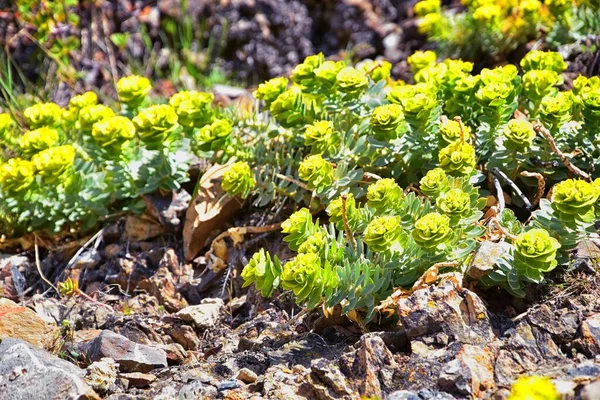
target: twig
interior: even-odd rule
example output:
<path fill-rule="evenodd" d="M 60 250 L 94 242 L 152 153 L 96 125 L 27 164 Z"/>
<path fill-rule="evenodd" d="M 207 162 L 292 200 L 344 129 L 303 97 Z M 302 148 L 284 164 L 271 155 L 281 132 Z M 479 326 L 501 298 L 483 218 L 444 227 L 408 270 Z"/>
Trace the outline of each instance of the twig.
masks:
<path fill-rule="evenodd" d="M 70 260 L 65 268 L 65 270 L 69 269 L 75 262 L 84 250 L 94 241 L 96 241 L 94 247 L 97 249 L 101 241 L 101 236 L 104 232 L 104 228 L 103 228 L 99 231 L 86 242 L 75 254 Z"/>
<path fill-rule="evenodd" d="M 342 202 L 342 216 L 344 227 L 345 232 L 347 237 L 351 244 L 353 248 L 356 248 L 356 242 L 353 236 L 348 223 L 346 204 L 346 197 L 344 194 L 341 198 Z"/>
<path fill-rule="evenodd" d="M 516 236 L 509 232 L 506 228 L 501 225 L 498 219 L 495 216 L 490 219 L 490 223 L 493 223 L 502 234 L 507 237 L 513 241 L 517 239 L 517 236 Z"/>
<path fill-rule="evenodd" d="M 534 207 L 538 205 L 541 198 L 542 198 L 545 191 L 546 183 L 544 177 L 539 173 L 526 171 L 522 171 L 520 175 L 526 177 L 532 177 L 537 179 L 538 183 L 538 189 L 536 194 L 532 201 L 531 200 L 532 207 Z"/>
<path fill-rule="evenodd" d="M 285 181 L 292 183 L 301 188 L 308 191 L 311 191 L 305 184 L 299 181 L 282 174 L 278 173 L 275 173 L 274 176 Z"/>
<path fill-rule="evenodd" d="M 39 256 L 38 239 L 37 235 L 34 236 L 35 259 L 36 267 L 39 274 L 42 280 L 47 284 L 53 288 L 56 292 L 60 294 L 60 293 L 54 284 L 49 281 L 44 275 L 41 268 L 41 265 Z"/>
<path fill-rule="evenodd" d="M 104 34 L 104 39 L 107 50 L 109 62 L 111 69 L 112 80 L 115 92 L 117 89 L 117 84 L 118 74 L 116 58 L 112 46 L 109 39 L 110 37 L 110 30 L 107 18 L 103 11 L 101 9 L 101 18 L 102 26 Z"/>
<path fill-rule="evenodd" d="M 544 137 L 548 142 L 552 150 L 560 159 L 565 166 L 574 174 L 589 182 L 591 181 L 590 175 L 580 169 L 571 162 L 565 154 L 561 152 L 558 148 L 554 139 L 549 131 L 538 122 L 534 125 L 534 129 Z"/>
<path fill-rule="evenodd" d="M 527 210 L 531 210 L 532 206 L 529 200 L 523 193 L 517 185 L 500 170 L 496 166 L 489 171 L 497 177 L 497 178 L 501 179 L 512 188 L 516 195 L 518 195 L 522 200 Z"/>

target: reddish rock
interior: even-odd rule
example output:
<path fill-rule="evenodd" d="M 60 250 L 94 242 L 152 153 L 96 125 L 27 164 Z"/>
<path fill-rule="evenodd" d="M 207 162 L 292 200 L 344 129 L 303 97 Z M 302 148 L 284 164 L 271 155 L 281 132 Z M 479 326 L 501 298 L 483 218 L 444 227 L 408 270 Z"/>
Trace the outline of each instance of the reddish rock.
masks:
<path fill-rule="evenodd" d="M 21 339 L 37 347 L 48 349 L 52 347 L 59 334 L 59 329 L 54 325 L 45 321 L 33 311 L 25 307 L 19 305 L 10 300 L 4 298 L 0 298 L 0 339 L 9 338 Z"/>

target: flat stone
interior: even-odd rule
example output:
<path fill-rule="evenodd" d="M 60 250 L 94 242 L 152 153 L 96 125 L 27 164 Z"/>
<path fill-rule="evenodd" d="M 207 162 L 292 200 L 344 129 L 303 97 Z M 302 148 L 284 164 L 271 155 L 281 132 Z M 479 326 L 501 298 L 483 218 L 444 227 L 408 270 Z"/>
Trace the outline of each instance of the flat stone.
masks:
<path fill-rule="evenodd" d="M 218 321 L 220 312 L 224 306 L 223 300 L 219 298 L 209 298 L 207 299 L 203 299 L 199 305 L 189 306 L 176 313 L 176 315 L 185 321 L 192 322 L 197 328 L 204 329 L 209 329 L 214 327 Z"/>
<path fill-rule="evenodd" d="M 217 388 L 211 385 L 202 382 L 197 380 L 183 386 L 179 392 L 179 399 L 184 400 L 196 400 L 200 399 L 202 400 L 215 399 L 218 393 Z"/>
<path fill-rule="evenodd" d="M 105 330 L 89 344 L 89 356 L 92 361 L 97 361 L 105 357 L 111 358 L 118 363 L 122 372 L 148 372 L 156 368 L 160 368 L 167 367 L 167 356 L 164 350 L 151 346 L 135 343 L 123 336 L 115 333 L 111 331 Z"/>
<path fill-rule="evenodd" d="M 131 373 L 123 373 L 119 374 L 119 379 L 126 379 L 129 383 L 129 387 L 146 388 L 157 379 L 155 375 L 137 372 L 133 372 Z"/>
<path fill-rule="evenodd" d="M 33 311 L 17 304 L 12 301 L 5 298 L 0 298 L 0 339 L 8 338 L 21 339 L 37 347 L 49 349 L 53 346 L 54 341 L 58 338 L 59 330 L 56 325 L 45 321 Z"/>
<path fill-rule="evenodd" d="M 57 357 L 24 341 L 17 339 L 3 339 L 0 343 L 0 400 L 12 400 L 33 399 L 56 400 L 73 399 L 86 400 L 99 399 L 98 395 L 86 383 L 83 379 L 85 371 L 72 364 Z"/>

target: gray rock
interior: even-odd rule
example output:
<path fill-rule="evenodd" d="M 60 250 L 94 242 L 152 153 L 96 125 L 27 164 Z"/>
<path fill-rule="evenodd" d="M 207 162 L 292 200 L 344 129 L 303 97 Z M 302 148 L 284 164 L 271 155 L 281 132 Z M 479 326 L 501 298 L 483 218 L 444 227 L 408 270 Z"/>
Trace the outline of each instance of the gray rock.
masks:
<path fill-rule="evenodd" d="M 410 340 L 418 339 L 423 340 L 425 336 L 442 332 L 446 334 L 450 343 L 455 341 L 468 344 L 486 344 L 495 339 L 485 305 L 477 295 L 469 290 L 456 288 L 452 282 L 446 281 L 439 286 L 433 286 L 415 291 L 411 296 L 401 299 L 399 303 L 399 314 L 407 335 Z"/>
<path fill-rule="evenodd" d="M 335 399 L 339 398 L 352 397 L 353 393 L 357 397 L 358 393 L 354 392 L 348 385 L 346 378 L 335 364 L 325 359 L 322 358 L 311 361 L 311 373 L 306 377 L 309 383 L 313 392 L 320 399 Z"/>
<path fill-rule="evenodd" d="M 386 397 L 386 400 L 422 400 L 416 392 L 410 391 L 403 390 L 399 391 L 396 391 L 390 394 Z"/>
<path fill-rule="evenodd" d="M 144 388 L 148 387 L 152 383 L 157 379 L 155 375 L 137 372 L 133 372 L 131 373 L 125 373 L 119 374 L 119 379 L 124 379 L 128 381 L 129 387 Z"/>
<path fill-rule="evenodd" d="M 447 363 L 439 377 L 438 382 L 440 389 L 451 392 L 455 392 L 475 398 L 482 398 L 486 391 L 495 388 L 494 375 L 494 362 L 495 354 L 492 348 L 462 344 L 452 351 L 455 352 L 455 357 L 451 362 Z"/>
<path fill-rule="evenodd" d="M 99 361 L 94 362 L 87 367 L 86 372 L 85 381 L 96 390 L 100 392 L 106 392 L 111 386 L 115 384 L 117 377 L 117 373 L 119 366 L 115 361 L 109 358 L 103 358 Z"/>
<path fill-rule="evenodd" d="M 600 380 L 598 380 L 587 385 L 583 388 L 580 394 L 582 400 L 592 400 L 599 399 L 600 397 Z"/>
<path fill-rule="evenodd" d="M 189 306 L 176 313 L 182 320 L 192 322 L 197 328 L 204 329 L 209 329 L 214 327 L 218 321 L 220 312 L 224 306 L 223 300 L 219 298 L 206 298 L 208 299 L 203 299 L 199 305 Z"/>
<path fill-rule="evenodd" d="M 85 371 L 43 350 L 36 348 L 22 340 L 14 339 L 3 339 L 0 343 L 0 400 L 54 400 L 75 399 L 90 400 L 99 398 L 92 388 L 86 384 L 83 378 Z"/>
<path fill-rule="evenodd" d="M 123 336 L 110 331 L 105 330 L 89 344 L 88 356 L 93 361 L 97 361 L 105 357 L 111 358 L 118 363 L 122 372 L 148 372 L 156 368 L 167 367 L 167 356 L 164 350 L 154 347 L 133 342 Z"/>
<path fill-rule="evenodd" d="M 203 383 L 199 381 L 194 381 L 187 384 L 182 387 L 179 392 L 179 399 L 184 400 L 212 399 L 216 398 L 218 393 L 217 389 L 213 386 Z"/>

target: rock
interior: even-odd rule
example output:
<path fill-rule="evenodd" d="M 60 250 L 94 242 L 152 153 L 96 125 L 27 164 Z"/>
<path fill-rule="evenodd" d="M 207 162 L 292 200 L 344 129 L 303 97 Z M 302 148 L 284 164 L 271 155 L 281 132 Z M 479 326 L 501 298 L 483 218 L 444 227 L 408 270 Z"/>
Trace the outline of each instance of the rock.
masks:
<path fill-rule="evenodd" d="M 580 395 L 582 400 L 593 400 L 600 399 L 600 380 L 591 383 L 587 385 L 581 390 Z"/>
<path fill-rule="evenodd" d="M 26 285 L 26 281 L 23 274 L 31 265 L 28 257 L 15 255 L 11 257 L 0 253 L 0 295 L 16 302 L 22 294 Z"/>
<path fill-rule="evenodd" d="M 115 361 L 110 358 L 102 358 L 101 360 L 94 362 L 88 366 L 86 370 L 85 381 L 93 388 L 99 392 L 103 393 L 109 390 L 109 388 L 115 384 L 117 377 L 117 373 L 119 365 L 115 363 Z"/>
<path fill-rule="evenodd" d="M 122 236 L 122 240 L 133 242 L 141 242 L 155 237 L 165 232 L 165 230 L 161 225 L 151 218 L 145 215 L 139 216 L 128 215 L 126 218 L 124 230 Z"/>
<path fill-rule="evenodd" d="M 445 366 L 438 380 L 438 384 L 441 389 L 451 392 L 455 392 L 475 398 L 482 398 L 484 392 L 495 387 L 494 376 L 494 353 L 491 349 L 484 347 L 465 344 L 460 344 L 454 359 Z"/>
<path fill-rule="evenodd" d="M 21 339 L 37 347 L 48 349 L 52 347 L 59 334 L 59 330 L 56 325 L 46 322 L 33 311 L 25 307 L 19 305 L 10 300 L 4 298 L 0 298 L 0 339 L 9 338 Z"/>
<path fill-rule="evenodd" d="M 213 386 L 203 383 L 197 380 L 183 386 L 179 392 L 179 399 L 184 400 L 211 400 L 216 398 L 218 393 L 217 389 Z"/>
<path fill-rule="evenodd" d="M 574 347 L 586 354 L 589 357 L 593 357 L 600 354 L 600 313 L 589 316 L 583 321 L 580 328 L 580 333 L 581 337 L 576 340 L 574 344 Z"/>
<path fill-rule="evenodd" d="M 110 331 L 105 330 L 89 344 L 89 357 L 93 362 L 105 357 L 111 358 L 118 363 L 122 372 L 148 372 L 156 368 L 167 367 L 167 357 L 164 350 L 151 346 L 135 343 L 123 336 Z"/>
<path fill-rule="evenodd" d="M 129 384 L 129 387 L 146 388 L 157 379 L 155 375 L 137 372 L 133 372 L 131 373 L 123 373 L 119 374 L 119 378 L 127 380 Z"/>
<path fill-rule="evenodd" d="M 214 327 L 218 321 L 220 311 L 221 311 L 224 306 L 223 300 L 219 298 L 210 298 L 201 300 L 201 304 L 187 307 L 176 313 L 183 321 L 193 322 L 196 327 L 202 329 L 209 329 Z"/>
<path fill-rule="evenodd" d="M 52 400 L 75 399 L 88 400 L 99 399 L 96 393 L 87 385 L 83 379 L 85 371 L 72 364 L 18 339 L 3 339 L 0 343 L 0 400 L 16 400 L 36 398 Z"/>
<path fill-rule="evenodd" d="M 481 299 L 474 293 L 466 289 L 457 289 L 451 281 L 446 281 L 437 286 L 433 286 L 415 291 L 412 295 L 399 301 L 399 315 L 408 337 L 411 341 L 415 339 L 423 340 L 425 336 L 431 335 L 442 332 L 448 336 L 448 342 L 456 342 L 471 344 L 485 344 L 495 339 L 486 308 Z"/>
<path fill-rule="evenodd" d="M 402 390 L 400 391 L 396 391 L 389 394 L 386 398 L 386 400 L 422 400 L 422 399 L 418 394 L 418 393 L 411 391 Z"/>
<path fill-rule="evenodd" d="M 161 266 L 153 275 L 140 281 L 137 288 L 139 290 L 144 290 L 150 295 L 156 297 L 161 305 L 163 305 L 168 312 L 176 312 L 187 306 L 187 302 L 183 298 L 176 288 L 173 276 L 172 274 L 166 266 Z"/>
<path fill-rule="evenodd" d="M 508 242 L 500 242 L 484 241 L 479 246 L 467 271 L 467 275 L 475 280 L 479 280 L 493 270 L 497 260 L 510 250 L 511 246 Z"/>
<path fill-rule="evenodd" d="M 208 169 L 200 179 L 197 185 L 197 190 L 187 211 L 183 231 L 183 242 L 185 259 L 189 261 L 193 260 L 206 245 L 209 238 L 214 230 L 222 227 L 226 221 L 230 221 L 235 214 L 241 209 L 242 202 L 237 199 L 226 194 L 221 188 L 221 180 L 224 172 L 229 168 L 229 164 L 225 165 L 219 165 L 217 164 Z"/>
<path fill-rule="evenodd" d="M 176 343 L 173 343 L 165 345 L 157 346 L 165 351 L 167 356 L 167 361 L 169 365 L 179 365 L 184 363 L 187 357 L 187 354 L 184 348 L 180 344 Z"/>
<path fill-rule="evenodd" d="M 174 324 L 174 325 L 165 329 L 166 333 L 170 335 L 173 340 L 180 345 L 186 350 L 190 350 L 194 351 L 198 349 L 201 343 L 193 328 L 187 325 Z"/>
<path fill-rule="evenodd" d="M 367 334 L 362 336 L 358 343 L 358 348 L 355 352 L 343 354 L 340 360 L 340 369 L 346 376 L 350 378 L 360 395 L 367 396 L 383 397 L 383 392 L 388 392 L 393 383 L 394 370 L 397 366 L 393 356 L 379 335 Z"/>
<path fill-rule="evenodd" d="M 144 195 L 143 198 L 146 204 L 147 212 L 169 230 L 174 232 L 181 225 L 183 215 L 188 208 L 191 200 L 190 194 L 186 191 L 182 189 L 164 196 L 159 193 Z"/>
<path fill-rule="evenodd" d="M 247 368 L 242 368 L 238 373 L 236 378 L 241 381 L 248 384 L 256 382 L 258 378 L 257 374 L 251 370 Z"/>
<path fill-rule="evenodd" d="M 510 385 L 516 377 L 524 374 L 533 372 L 538 370 L 541 363 L 563 362 L 565 358 L 549 333 L 536 327 L 532 327 L 527 321 L 524 320 L 519 322 L 515 328 L 508 331 L 504 334 L 509 338 L 504 342 L 499 351 L 496 360 L 495 367 L 496 383 L 499 385 Z"/>
<path fill-rule="evenodd" d="M 325 359 L 322 358 L 311 361 L 311 373 L 306 377 L 315 395 L 319 399 L 336 399 L 342 397 L 359 397 L 358 393 L 351 389 L 348 384 L 345 376 L 341 373 L 340 369 L 331 362 Z"/>

